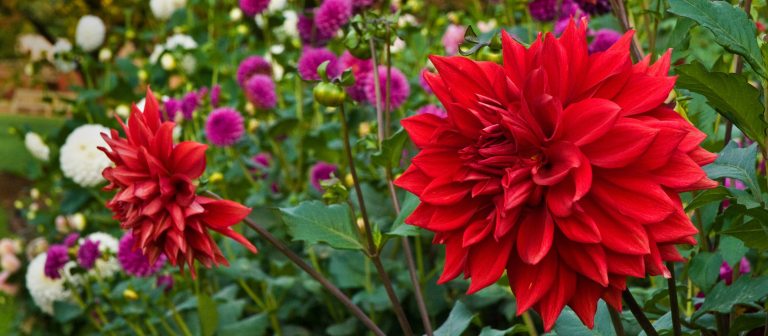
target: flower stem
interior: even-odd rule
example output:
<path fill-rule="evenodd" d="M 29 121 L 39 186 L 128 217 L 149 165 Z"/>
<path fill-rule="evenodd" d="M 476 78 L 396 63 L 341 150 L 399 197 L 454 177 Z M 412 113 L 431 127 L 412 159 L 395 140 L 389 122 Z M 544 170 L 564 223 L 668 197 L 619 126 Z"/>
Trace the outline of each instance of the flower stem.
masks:
<path fill-rule="evenodd" d="M 626 32 L 632 29 L 627 13 L 626 9 L 624 5 L 624 0 L 610 0 L 611 7 L 621 26 L 623 31 Z M 631 53 L 635 62 L 640 61 L 643 57 L 644 53 L 641 48 L 637 41 L 637 37 L 633 35 L 631 46 Z"/>
<path fill-rule="evenodd" d="M 621 317 L 618 311 L 609 305 L 608 306 L 609 313 L 616 335 L 619 336 L 625 336 L 625 333 L 623 325 L 621 319 Z"/>
<path fill-rule="evenodd" d="M 390 125 L 391 103 L 391 70 L 392 66 L 391 61 L 391 51 L 390 47 L 391 31 L 389 20 L 386 20 L 386 32 L 385 55 L 385 59 L 387 70 L 386 76 L 385 91 L 385 111 L 384 116 L 385 120 L 384 125 L 384 137 L 389 137 Z"/>
<path fill-rule="evenodd" d="M 647 336 L 657 336 L 659 335 L 647 317 L 644 313 L 639 305 L 630 292 L 629 289 L 625 289 L 622 295 L 624 300 L 627 304 L 638 323 L 645 332 Z"/>
<path fill-rule="evenodd" d="M 403 236 L 401 239 L 402 244 L 410 278 L 424 329 L 426 336 L 432 336 L 433 332 L 428 312 L 421 288 L 410 242 L 407 237 Z M 387 179 L 388 187 L 396 214 L 399 216 L 401 209 L 396 193 L 393 181 L 391 168 L 387 166 Z"/>
<path fill-rule="evenodd" d="M 170 306 L 173 316 L 174 319 L 181 330 L 183 335 L 186 336 L 192 336 L 192 334 L 181 316 L 178 312 L 173 304 L 170 305 Z"/>
<path fill-rule="evenodd" d="M 384 286 L 395 313 L 403 331 L 407 335 L 413 335 L 413 332 L 402 307 L 392 286 L 392 282 L 382 264 L 381 265 L 380 254 L 373 237 L 372 228 L 370 224 L 360 183 L 356 170 L 349 138 L 349 129 L 343 104 L 338 109 L 342 128 L 343 144 L 349 167 L 350 173 L 352 177 L 360 210 L 364 225 L 366 238 L 368 246 L 368 254 L 375 266 Z"/>
<path fill-rule="evenodd" d="M 522 315 L 523 320 L 526 327 L 530 336 L 538 336 L 538 334 L 537 330 L 529 311 L 525 311 Z"/>
<path fill-rule="evenodd" d="M 679 309 L 677 290 L 675 274 L 674 265 L 672 262 L 667 262 L 666 265 L 669 271 L 670 275 L 668 282 L 669 299 L 670 301 L 672 319 L 673 329 L 673 336 L 682 336 L 680 317 L 680 307 Z"/>
<path fill-rule="evenodd" d="M 267 230 L 249 218 L 245 217 L 244 222 L 266 240 L 282 253 L 292 262 L 308 274 L 322 285 L 327 290 L 343 304 L 368 328 L 376 335 L 381 336 L 385 335 L 381 329 L 358 307 L 340 290 L 316 270 L 309 265 L 299 256 L 278 239 Z M 218 200 L 222 198 L 208 190 L 207 193 Z"/>
<path fill-rule="evenodd" d="M 381 92 L 379 74 L 376 53 L 375 44 L 372 38 L 369 41 L 371 53 L 371 59 L 373 63 L 373 70 L 375 98 L 376 100 L 374 105 L 376 110 L 378 129 L 378 143 L 380 147 L 385 137 L 384 134 L 384 117 L 382 108 L 381 103 Z"/>

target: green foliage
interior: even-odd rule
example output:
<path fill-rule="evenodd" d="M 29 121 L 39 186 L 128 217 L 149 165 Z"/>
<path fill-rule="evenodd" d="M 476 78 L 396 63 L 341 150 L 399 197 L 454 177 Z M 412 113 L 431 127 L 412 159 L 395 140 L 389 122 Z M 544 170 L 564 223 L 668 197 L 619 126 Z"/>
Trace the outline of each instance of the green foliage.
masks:
<path fill-rule="evenodd" d="M 758 184 L 756 173 L 756 165 L 757 145 L 753 144 L 746 148 L 739 148 L 735 142 L 730 142 L 724 149 L 713 163 L 704 167 L 704 169 L 710 179 L 716 179 L 726 177 L 734 178 L 744 182 L 751 192 L 754 198 L 758 203 L 762 201 L 762 195 L 761 190 Z"/>
<path fill-rule="evenodd" d="M 293 239 L 298 240 L 303 240 L 311 244 L 319 242 L 323 242 L 335 248 L 344 249 L 362 250 L 364 246 L 361 242 L 355 225 L 350 219 L 350 213 L 348 207 L 338 204 L 326 205 L 317 201 L 311 201 L 302 203 L 296 207 L 279 209 L 281 216 L 291 232 Z"/>
<path fill-rule="evenodd" d="M 676 71 L 679 76 L 677 85 L 700 94 L 707 98 L 708 102 L 719 112 L 731 121 L 749 137 L 763 144 L 765 137 L 765 131 L 768 126 L 762 117 L 764 109 L 760 99 L 760 92 L 747 82 L 747 76 L 728 73 L 709 71 L 699 62 L 695 61 L 689 64 L 676 67 Z"/>
<path fill-rule="evenodd" d="M 711 31 L 716 42 L 731 52 L 742 56 L 761 77 L 768 78 L 768 74 L 756 38 L 756 31 L 755 24 L 750 20 L 742 9 L 734 7 L 729 2 L 701 0 L 670 0 L 670 12 L 679 16 L 690 18 L 705 28 Z"/>
<path fill-rule="evenodd" d="M 755 306 L 755 302 L 764 298 L 768 293 L 768 276 L 764 276 L 753 278 L 744 276 L 738 279 L 729 286 L 723 282 L 719 282 L 708 294 L 704 303 L 693 315 L 693 319 L 697 319 L 707 312 L 713 311 L 724 313 L 731 311 L 735 305 Z"/>
<path fill-rule="evenodd" d="M 439 336 L 448 336 L 461 334 L 466 330 L 474 315 L 461 301 L 456 301 L 456 302 L 448 317 L 439 328 L 434 331 L 434 335 Z"/>

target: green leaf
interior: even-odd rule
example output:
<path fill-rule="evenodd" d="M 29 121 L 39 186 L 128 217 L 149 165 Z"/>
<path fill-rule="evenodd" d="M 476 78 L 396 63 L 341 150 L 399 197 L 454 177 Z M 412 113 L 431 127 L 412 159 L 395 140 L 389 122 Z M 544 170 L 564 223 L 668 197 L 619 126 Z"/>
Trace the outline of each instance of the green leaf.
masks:
<path fill-rule="evenodd" d="M 266 313 L 262 313 L 222 327 L 221 330 L 220 335 L 240 335 L 259 336 L 265 334 L 268 326 L 268 319 Z"/>
<path fill-rule="evenodd" d="M 748 250 L 749 250 L 742 241 L 735 237 L 727 235 L 720 237 L 720 242 L 719 246 L 720 252 L 725 262 L 732 266 L 736 265 L 745 255 Z"/>
<path fill-rule="evenodd" d="M 750 138 L 763 144 L 765 136 L 765 131 L 768 126 L 762 117 L 764 109 L 760 99 L 760 93 L 756 88 L 749 84 L 745 75 L 708 71 L 698 60 L 689 64 L 678 66 L 675 71 L 679 76 L 677 82 L 678 86 L 705 96 L 710 105 L 716 108 L 718 112 L 731 121 Z"/>
<path fill-rule="evenodd" d="M 333 247 L 341 249 L 353 249 L 360 250 L 365 248 L 359 240 L 359 236 L 355 226 L 351 221 L 349 212 L 347 207 L 343 205 L 335 204 L 327 206 L 318 201 L 310 201 L 304 202 L 295 207 L 289 208 L 280 208 L 279 210 L 292 235 L 294 240 L 303 240 L 311 244 L 323 242 Z"/>
<path fill-rule="evenodd" d="M 712 311 L 724 313 L 730 312 L 734 305 L 740 304 L 747 305 L 754 305 L 754 303 L 768 295 L 768 276 L 763 276 L 755 278 L 745 276 L 739 278 L 728 287 L 724 282 L 719 282 L 707 295 L 706 299 L 700 309 L 693 314 L 693 320 L 708 312 Z"/>
<path fill-rule="evenodd" d="M 731 195 L 730 192 L 725 188 L 721 186 L 717 187 L 712 189 L 708 189 L 698 193 L 690 203 L 685 207 L 685 211 L 688 212 L 696 209 L 707 204 L 715 202 L 719 202 Z"/>
<path fill-rule="evenodd" d="M 756 201 L 762 202 L 762 194 L 757 182 L 756 171 L 757 144 L 753 144 L 746 148 L 739 148 L 737 144 L 732 141 L 726 146 L 713 163 L 708 165 L 703 168 L 710 179 L 716 179 L 726 177 L 738 179 L 745 183 L 752 193 Z"/>
<path fill-rule="evenodd" d="M 768 235 L 764 227 L 760 224 L 758 220 L 752 220 L 748 222 L 728 229 L 721 232 L 723 235 L 727 235 L 735 237 L 743 241 L 746 246 L 762 251 L 768 249 Z"/>
<path fill-rule="evenodd" d="M 84 313 L 83 309 L 78 305 L 74 303 L 66 301 L 55 301 L 53 304 L 54 312 L 54 316 L 55 320 L 61 323 L 65 323 L 71 321 L 80 316 Z"/>
<path fill-rule="evenodd" d="M 503 330 L 494 329 L 489 326 L 484 327 L 479 335 L 480 336 L 499 336 L 512 335 L 520 333 L 528 333 L 528 328 L 524 325 L 519 324 Z"/>
<path fill-rule="evenodd" d="M 210 336 L 214 334 L 218 327 L 218 316 L 217 305 L 210 295 L 204 294 L 198 294 L 198 314 L 200 317 L 200 326 L 203 336 Z"/>
<path fill-rule="evenodd" d="M 765 67 L 756 38 L 756 28 L 754 23 L 750 20 L 742 9 L 735 7 L 728 2 L 724 1 L 694 0 L 670 0 L 670 12 L 679 16 L 690 18 L 713 33 L 714 41 L 729 51 L 742 56 L 761 77 L 768 78 L 768 72 Z"/>
<path fill-rule="evenodd" d="M 461 301 L 456 301 L 456 302 L 447 319 L 438 329 L 434 331 L 434 336 L 444 336 L 461 335 L 466 330 L 474 316 Z"/>
<path fill-rule="evenodd" d="M 719 275 L 719 271 L 723 261 L 722 257 L 718 253 L 702 252 L 693 257 L 690 263 L 690 269 L 689 271 L 690 277 L 694 284 L 706 292 L 708 290 L 715 284 Z"/>
<path fill-rule="evenodd" d="M 595 327 L 591 330 L 584 325 L 573 310 L 569 307 L 564 308 L 554 326 L 555 334 L 563 336 L 615 336 L 616 334 L 612 324 L 608 308 L 604 301 L 600 299 L 595 317 Z"/>
<path fill-rule="evenodd" d="M 386 235 L 399 236 L 419 236 L 419 231 L 418 227 L 405 224 L 404 221 L 415 209 L 420 203 L 418 197 L 406 191 L 405 201 L 402 203 L 401 212 L 395 220 L 390 230 Z"/>
<path fill-rule="evenodd" d="M 403 149 L 408 139 L 407 133 L 402 128 L 382 142 L 381 150 L 372 156 L 372 162 L 378 165 L 390 168 L 399 166 L 399 162 L 401 158 Z"/>

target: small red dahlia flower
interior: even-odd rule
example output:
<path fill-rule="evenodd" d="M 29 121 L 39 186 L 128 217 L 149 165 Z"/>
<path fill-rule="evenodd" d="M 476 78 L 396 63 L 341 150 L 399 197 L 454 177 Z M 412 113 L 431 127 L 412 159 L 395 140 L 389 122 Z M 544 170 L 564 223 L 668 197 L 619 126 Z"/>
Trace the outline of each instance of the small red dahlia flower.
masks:
<path fill-rule="evenodd" d="M 157 100 L 149 89 L 143 113 L 134 104 L 127 125 L 118 118 L 127 138 L 122 138 L 114 128 L 109 136 L 103 134 L 110 149 L 101 148 L 115 165 L 104 170 L 103 175 L 110 183 L 104 190 L 117 190 L 116 196 L 107 203 L 124 230 L 132 230 L 136 247 L 154 263 L 163 253 L 174 266 L 178 266 L 183 270 L 186 263 L 195 277 L 193 263 L 196 259 L 207 267 L 220 264 L 229 265 L 207 229 L 214 230 L 239 242 L 255 253 L 257 249 L 242 236 L 230 228 L 250 214 L 250 209 L 238 203 L 226 200 L 217 200 L 197 195 L 194 182 L 206 169 L 205 155 L 206 145 L 190 141 L 174 144 L 172 138 L 175 123 L 169 121 L 161 122 Z"/>
<path fill-rule="evenodd" d="M 699 147 L 705 136 L 664 103 L 676 80 L 668 76 L 670 53 L 651 66 L 647 58 L 633 65 L 628 51 L 632 33 L 627 33 L 607 51 L 588 54 L 585 23 L 570 23 L 560 39 L 550 34 L 540 37 L 527 49 L 504 33 L 503 40 L 504 67 L 490 62 L 476 62 L 464 57 L 431 57 L 438 74 L 425 73 L 424 77 L 447 110 L 447 119 L 424 113 L 401 121 L 420 152 L 396 184 L 420 197 L 421 203 L 405 222 L 436 232 L 434 242 L 446 245 L 446 264 L 439 283 L 447 282 L 462 273 L 471 280 L 469 294 L 495 283 L 506 270 L 510 286 L 517 298 L 518 315 L 533 307 L 541 314 L 546 330 L 550 330 L 563 307 L 568 304 L 588 327 L 592 327 L 598 298 L 619 309 L 627 276 L 669 275 L 663 261 L 682 261 L 674 244 L 694 244 L 695 228 L 683 210 L 678 192 L 716 187 L 700 167 L 713 161 L 716 156 Z"/>

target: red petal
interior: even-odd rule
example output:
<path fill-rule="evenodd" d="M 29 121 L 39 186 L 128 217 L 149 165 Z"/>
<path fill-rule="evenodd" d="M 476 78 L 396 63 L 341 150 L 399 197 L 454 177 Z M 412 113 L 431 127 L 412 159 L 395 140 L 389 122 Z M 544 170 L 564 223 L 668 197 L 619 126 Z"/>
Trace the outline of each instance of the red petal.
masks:
<path fill-rule="evenodd" d="M 594 318 L 597 307 L 597 303 L 605 290 L 604 288 L 594 282 L 581 277 L 579 277 L 576 291 L 568 304 L 577 315 L 582 322 L 590 329 L 594 329 Z"/>
<path fill-rule="evenodd" d="M 469 251 L 468 258 L 468 270 L 471 281 L 467 294 L 472 294 L 496 282 L 504 273 L 510 254 L 513 244 L 512 239 L 504 239 L 497 242 L 491 237 L 489 237 L 481 242 L 472 246 Z"/>
<path fill-rule="evenodd" d="M 616 123 L 612 129 L 603 136 L 600 140 L 581 147 L 581 151 L 587 156 L 593 165 L 605 168 L 616 168 L 625 166 L 637 159 L 648 149 L 654 138 L 659 131 L 655 129 L 644 126 L 643 123 L 626 118 L 622 118 Z"/>
<path fill-rule="evenodd" d="M 549 332 L 552 328 L 557 318 L 560 314 L 566 303 L 568 303 L 574 295 L 576 290 L 577 275 L 566 266 L 561 263 L 556 276 L 557 280 L 554 284 L 554 287 L 538 302 L 538 311 L 542 318 L 545 332 Z"/>
<path fill-rule="evenodd" d="M 467 258 L 468 250 L 462 247 L 462 240 L 460 236 L 456 235 L 451 235 L 443 241 L 446 246 L 446 252 L 445 265 L 442 274 L 436 283 L 443 284 L 457 277 L 465 268 L 465 262 Z"/>
<path fill-rule="evenodd" d="M 561 259 L 567 264 L 569 268 L 579 273 L 604 287 L 608 287 L 608 266 L 605 252 L 600 244 L 588 244 L 576 243 L 566 239 L 558 239 L 556 246 Z"/>
<path fill-rule="evenodd" d="M 539 301 L 551 288 L 556 280 L 556 274 L 558 266 L 558 259 L 557 254 L 552 251 L 536 265 L 530 265 L 523 262 L 516 256 L 511 256 L 509 260 L 507 272 L 510 284 L 517 300 L 517 314 L 520 315 Z"/>
<path fill-rule="evenodd" d="M 552 246 L 554 230 L 554 226 L 553 219 L 545 208 L 540 207 L 530 211 L 526 211 L 521 214 L 520 227 L 517 237 L 517 250 L 522 261 L 528 264 L 538 264 L 547 254 Z"/>
<path fill-rule="evenodd" d="M 431 139 L 438 127 L 445 124 L 445 120 L 437 116 L 427 113 L 416 115 L 401 120 L 401 124 L 405 129 L 413 142 L 417 147 L 422 148 L 428 145 Z"/>
<path fill-rule="evenodd" d="M 197 179 L 205 171 L 206 163 L 205 153 L 207 146 L 200 143 L 189 141 L 179 143 L 173 150 L 172 159 L 173 170 L 177 174 L 181 174 L 186 176 L 190 179 Z"/>
<path fill-rule="evenodd" d="M 206 223 L 208 227 L 219 230 L 223 230 L 241 221 L 250 214 L 251 209 L 240 204 L 239 203 L 227 200 L 211 200 L 201 196 L 198 196 L 198 202 L 205 208 L 205 212 L 201 215 L 201 220 Z"/>
<path fill-rule="evenodd" d="M 620 107 L 615 103 L 611 101 L 603 99 L 586 99 L 570 105 L 560 115 L 552 140 L 561 140 L 573 142 L 577 146 L 588 144 L 598 139 L 607 133 L 614 125 L 619 115 Z"/>
<path fill-rule="evenodd" d="M 602 239 L 600 232 L 594 220 L 582 210 L 579 209 L 573 212 L 571 216 L 565 217 L 555 217 L 554 219 L 559 230 L 569 239 L 576 242 L 587 243 L 599 243 Z"/>

